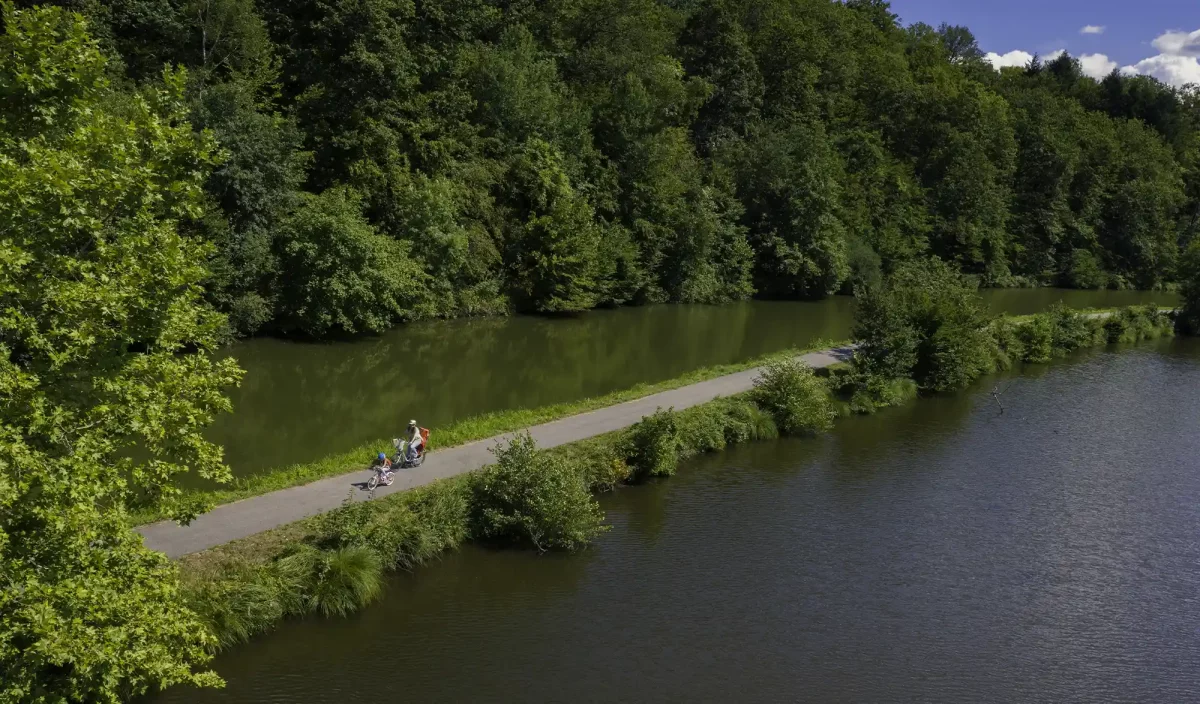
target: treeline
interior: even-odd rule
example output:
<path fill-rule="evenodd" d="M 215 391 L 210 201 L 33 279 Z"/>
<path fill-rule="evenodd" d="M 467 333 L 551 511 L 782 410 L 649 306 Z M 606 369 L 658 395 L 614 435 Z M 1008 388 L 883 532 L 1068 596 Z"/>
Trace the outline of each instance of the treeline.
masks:
<path fill-rule="evenodd" d="M 226 157 L 207 182 L 208 212 L 193 228 L 217 246 L 207 293 L 243 335 L 265 330 L 313 336 L 384 329 L 400 320 L 508 311 L 558 312 L 653 301 L 721 302 L 749 297 L 820 297 L 876 281 L 905 261 L 934 254 L 991 286 L 1155 287 L 1173 280 L 1179 247 L 1194 236 L 1200 211 L 1200 98 L 1145 77 L 1086 78 L 1070 56 L 996 74 L 965 27 L 903 26 L 880 0 L 512 0 L 59 0 L 87 18 L 113 73 L 130 88 L 160 82 L 164 64 L 186 67 L 189 120 L 214 134 Z"/>

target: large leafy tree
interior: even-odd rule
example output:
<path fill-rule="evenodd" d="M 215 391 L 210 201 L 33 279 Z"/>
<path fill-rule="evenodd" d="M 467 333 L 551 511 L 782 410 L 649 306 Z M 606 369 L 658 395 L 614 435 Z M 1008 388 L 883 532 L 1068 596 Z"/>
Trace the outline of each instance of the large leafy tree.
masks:
<path fill-rule="evenodd" d="M 79 17 L 56 8 L 23 10 L 2 4 L 5 33 L 0 39 L 0 673 L 0 700 L 36 702 L 114 702 L 172 683 L 214 684 L 216 676 L 195 670 L 206 661 L 211 639 L 197 618 L 180 603 L 175 568 L 163 555 L 146 550 L 128 525 L 126 509 L 152 503 L 185 520 L 201 508 L 183 500 L 173 478 L 186 471 L 215 481 L 229 477 L 219 449 L 200 435 L 216 413 L 230 409 L 222 390 L 241 375 L 233 360 L 216 361 L 209 355 L 224 321 L 202 301 L 209 245 L 181 234 L 181 224 L 199 217 L 206 176 L 217 158 L 212 140 L 185 123 L 183 73 L 166 71 L 157 87 L 122 95 L 108 85 L 104 58 Z"/>
<path fill-rule="evenodd" d="M 515 294 L 519 305 L 529 310 L 548 313 L 570 312 L 588 309 L 596 304 L 597 278 L 603 271 L 599 254 L 600 230 L 594 225 L 592 208 L 574 189 L 562 167 L 562 157 L 548 143 L 532 139 L 513 164 L 509 199 L 520 223 L 513 228 L 507 250 L 507 259 L 511 267 Z"/>
<path fill-rule="evenodd" d="M 363 332 L 383 332 L 398 321 L 417 317 L 423 303 L 424 273 L 411 257 L 408 246 L 378 233 L 362 216 L 362 198 L 348 187 L 335 187 L 315 196 L 307 195 L 303 204 L 287 221 L 277 242 L 283 280 L 280 284 L 282 324 L 309 336 Z"/>

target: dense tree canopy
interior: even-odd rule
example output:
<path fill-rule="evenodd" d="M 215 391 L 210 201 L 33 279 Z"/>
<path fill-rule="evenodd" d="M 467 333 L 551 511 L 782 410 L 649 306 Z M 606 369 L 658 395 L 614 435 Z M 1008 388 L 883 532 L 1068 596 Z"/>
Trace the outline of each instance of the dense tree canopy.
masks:
<path fill-rule="evenodd" d="M 185 519 L 201 508 L 184 501 L 172 477 L 187 470 L 212 480 L 228 477 L 219 449 L 200 434 L 216 413 L 229 408 L 222 390 L 241 375 L 233 361 L 214 362 L 210 354 L 224 320 L 203 301 L 210 245 L 183 233 L 202 213 L 207 175 L 219 158 L 210 135 L 195 132 L 186 121 L 186 73 L 170 70 L 133 93 L 114 91 L 106 76 L 106 63 L 79 18 L 58 9 L 17 11 L 3 3 L 4 34 L 0 38 L 0 673 L 0 700 L 27 702 L 118 702 L 145 690 L 178 682 L 211 683 L 216 677 L 192 669 L 208 659 L 211 636 L 179 599 L 175 566 L 161 554 L 147 550 L 129 527 L 125 509 L 153 504 Z"/>
<path fill-rule="evenodd" d="M 550 312 L 650 301 L 724 302 L 752 296 L 817 298 L 872 282 L 914 258 L 935 255 L 988 286 L 1157 287 L 1177 280 L 1178 255 L 1200 228 L 1200 96 L 1144 77 L 1087 78 L 1070 55 L 996 73 L 965 26 L 905 26 L 882 0 L 752 0 L 531 2 L 367 0 L 57 0 L 84 15 L 110 57 L 112 79 L 134 88 L 160 83 L 164 63 L 189 68 L 188 108 L 193 126 L 208 128 L 229 155 L 205 185 L 212 212 L 199 229 L 216 245 L 207 295 L 243 334 L 265 329 L 319 336 L 374 329 L 414 318 L 523 310 Z M 360 277 L 361 256 L 324 255 L 296 266 L 298 225 L 347 187 L 357 194 L 362 223 L 341 232 L 385 258 L 406 258 L 376 265 L 411 269 L 402 294 L 330 311 L 289 297 Z"/>

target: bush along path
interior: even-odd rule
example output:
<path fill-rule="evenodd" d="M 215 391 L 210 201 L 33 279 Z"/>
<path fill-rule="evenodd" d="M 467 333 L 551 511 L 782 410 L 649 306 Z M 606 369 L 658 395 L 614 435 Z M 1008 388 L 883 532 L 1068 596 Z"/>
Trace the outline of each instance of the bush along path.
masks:
<path fill-rule="evenodd" d="M 352 502 L 385 496 L 477 470 L 494 462 L 492 449 L 513 439 L 517 435 L 510 433 L 456 447 L 432 452 L 420 467 L 397 472 L 394 484 L 368 492 L 364 487 L 372 471 L 364 469 L 216 507 L 185 526 L 167 520 L 139 527 L 146 546 L 176 558 L 336 509 L 349 497 Z M 597 436 L 627 427 L 659 408 L 687 409 L 723 396 L 731 396 L 748 391 L 764 369 L 759 367 L 531 427 L 527 432 L 541 448 L 551 448 Z M 799 359 L 815 370 L 850 360 L 853 348 L 846 346 L 801 355 Z"/>
<path fill-rule="evenodd" d="M 936 379 L 965 376 L 950 367 L 962 363 L 979 364 L 973 354 L 949 355 L 946 350 L 967 348 L 966 343 L 948 344 L 943 326 L 960 318 L 951 295 L 947 309 L 928 308 L 929 297 L 917 297 L 920 305 L 891 311 L 902 319 L 881 328 L 893 335 L 915 320 L 927 328 L 913 337 L 915 353 L 902 360 L 914 367 L 893 366 L 894 373 L 924 369 L 925 378 L 884 376 L 882 362 L 866 354 L 875 337 L 860 337 L 860 354 L 849 348 L 810 354 L 606 409 L 616 415 L 585 414 L 498 439 L 492 448 L 483 442 L 472 461 L 494 462 L 480 471 L 452 476 L 448 464 L 436 472 L 449 477 L 403 492 L 395 484 L 384 499 L 360 502 L 360 491 L 331 511 L 181 559 L 181 573 L 187 603 L 209 627 L 222 648 L 249 639 L 286 617 L 310 614 L 341 615 L 371 602 L 380 592 L 385 571 L 410 570 L 468 540 L 552 550 L 582 548 L 607 528 L 593 494 L 673 474 L 683 459 L 733 444 L 785 435 L 813 435 L 829 429 L 838 415 L 866 413 L 913 398 L 919 388 L 932 390 Z M 1038 362 L 1085 347 L 1172 335 L 1172 316 L 1154 308 L 1141 307 L 1106 313 L 1083 313 L 1060 309 L 1033 316 L 989 321 L 979 337 L 989 370 L 1000 370 L 1019 362 Z M 922 360 L 929 342 L 944 350 L 933 362 Z M 829 367 L 849 357 L 853 364 L 835 366 L 823 380 L 812 367 Z M 554 439 L 580 435 L 585 439 L 549 448 Z M 640 421 L 626 428 L 627 419 L 644 413 Z M 594 424 L 581 423 L 586 415 L 597 418 Z"/>

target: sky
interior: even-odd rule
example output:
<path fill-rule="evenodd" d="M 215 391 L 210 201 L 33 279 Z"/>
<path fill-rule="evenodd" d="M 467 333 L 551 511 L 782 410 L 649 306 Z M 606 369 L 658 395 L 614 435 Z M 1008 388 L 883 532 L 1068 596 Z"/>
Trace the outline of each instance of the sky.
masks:
<path fill-rule="evenodd" d="M 1174 86 L 1200 82 L 1200 0 L 998 0 L 892 0 L 891 7 L 904 24 L 922 22 L 935 26 L 943 22 L 969 27 L 994 66 L 1024 65 L 1034 53 L 1048 58 L 1063 50 L 1080 59 L 1085 73 L 1099 78 L 1115 68 L 1131 73 L 1149 74 Z"/>

